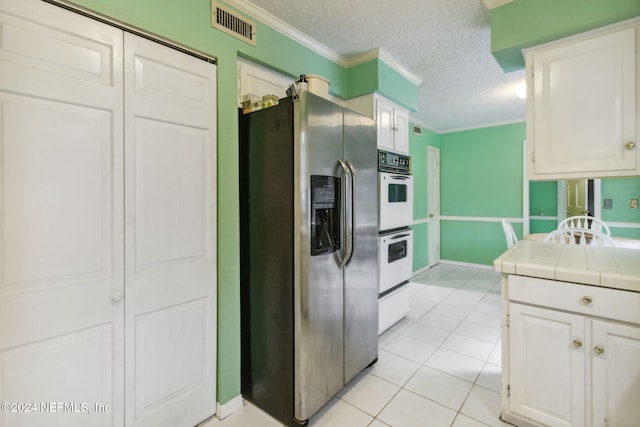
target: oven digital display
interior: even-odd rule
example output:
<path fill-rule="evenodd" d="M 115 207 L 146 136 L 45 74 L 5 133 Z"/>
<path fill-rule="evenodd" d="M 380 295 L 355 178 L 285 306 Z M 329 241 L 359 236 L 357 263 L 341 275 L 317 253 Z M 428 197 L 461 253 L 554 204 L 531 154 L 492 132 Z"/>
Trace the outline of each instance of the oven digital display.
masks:
<path fill-rule="evenodd" d="M 380 171 L 398 173 L 406 175 L 411 175 L 411 160 L 410 156 L 379 150 L 378 153 L 378 170 Z"/>

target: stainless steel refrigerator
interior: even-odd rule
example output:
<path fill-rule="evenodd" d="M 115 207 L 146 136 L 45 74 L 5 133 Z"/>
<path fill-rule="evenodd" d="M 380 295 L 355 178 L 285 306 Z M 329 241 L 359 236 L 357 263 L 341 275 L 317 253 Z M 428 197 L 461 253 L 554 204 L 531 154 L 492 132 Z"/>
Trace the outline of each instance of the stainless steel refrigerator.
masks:
<path fill-rule="evenodd" d="M 243 396 L 281 422 L 292 425 L 303 424 L 345 384 L 365 368 L 377 360 L 377 338 L 378 316 L 377 293 L 377 156 L 374 121 L 303 90 L 298 99 L 282 98 L 279 105 L 244 115 L 240 113 L 241 318 L 241 379 Z"/>

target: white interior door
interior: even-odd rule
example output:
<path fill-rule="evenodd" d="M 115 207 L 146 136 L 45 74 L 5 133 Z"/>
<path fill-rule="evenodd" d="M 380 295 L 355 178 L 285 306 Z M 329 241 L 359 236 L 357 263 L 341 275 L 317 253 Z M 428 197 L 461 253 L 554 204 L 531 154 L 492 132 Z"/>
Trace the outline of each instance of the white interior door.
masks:
<path fill-rule="evenodd" d="M 3 0 L 0 4 L 0 207 L 0 402 L 29 403 L 29 411 L 14 406 L 15 412 L 0 410 L 0 427 L 76 426 L 120 426 L 123 418 L 124 269 L 123 260 L 123 115 L 122 32 L 40 1 Z"/>
<path fill-rule="evenodd" d="M 440 186 L 439 153 L 439 149 L 434 147 L 429 146 L 427 150 L 428 154 L 428 245 L 428 265 L 432 266 L 439 262 L 440 256 L 440 214 L 439 207 L 440 196 L 439 192 Z"/>
<path fill-rule="evenodd" d="M 566 217 L 587 215 L 587 179 L 579 179 L 575 180 L 566 180 Z"/>
<path fill-rule="evenodd" d="M 215 157 L 216 153 L 215 138 L 216 107 L 215 100 L 216 67 L 212 64 L 130 34 L 125 34 L 125 151 L 126 283 L 127 289 L 125 313 L 126 335 L 126 418 L 128 426 L 192 426 L 215 413 L 216 300 Z"/>

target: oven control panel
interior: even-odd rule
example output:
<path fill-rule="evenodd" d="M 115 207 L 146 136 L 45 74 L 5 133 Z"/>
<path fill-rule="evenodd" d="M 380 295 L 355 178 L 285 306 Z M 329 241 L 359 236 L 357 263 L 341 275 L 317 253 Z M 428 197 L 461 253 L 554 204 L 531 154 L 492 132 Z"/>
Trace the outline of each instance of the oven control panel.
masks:
<path fill-rule="evenodd" d="M 378 170 L 382 172 L 390 172 L 411 175 L 411 160 L 410 156 L 379 150 L 378 151 Z"/>

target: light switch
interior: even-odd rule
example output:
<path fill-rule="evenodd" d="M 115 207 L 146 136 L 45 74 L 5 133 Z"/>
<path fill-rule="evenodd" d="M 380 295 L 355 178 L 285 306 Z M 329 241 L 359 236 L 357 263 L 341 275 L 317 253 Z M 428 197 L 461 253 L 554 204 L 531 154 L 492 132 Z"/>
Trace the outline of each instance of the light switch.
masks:
<path fill-rule="evenodd" d="M 603 199 L 603 208 L 606 209 L 612 209 L 612 199 Z"/>
<path fill-rule="evenodd" d="M 632 209 L 638 209 L 638 199 L 630 199 L 629 202 L 629 208 Z"/>

